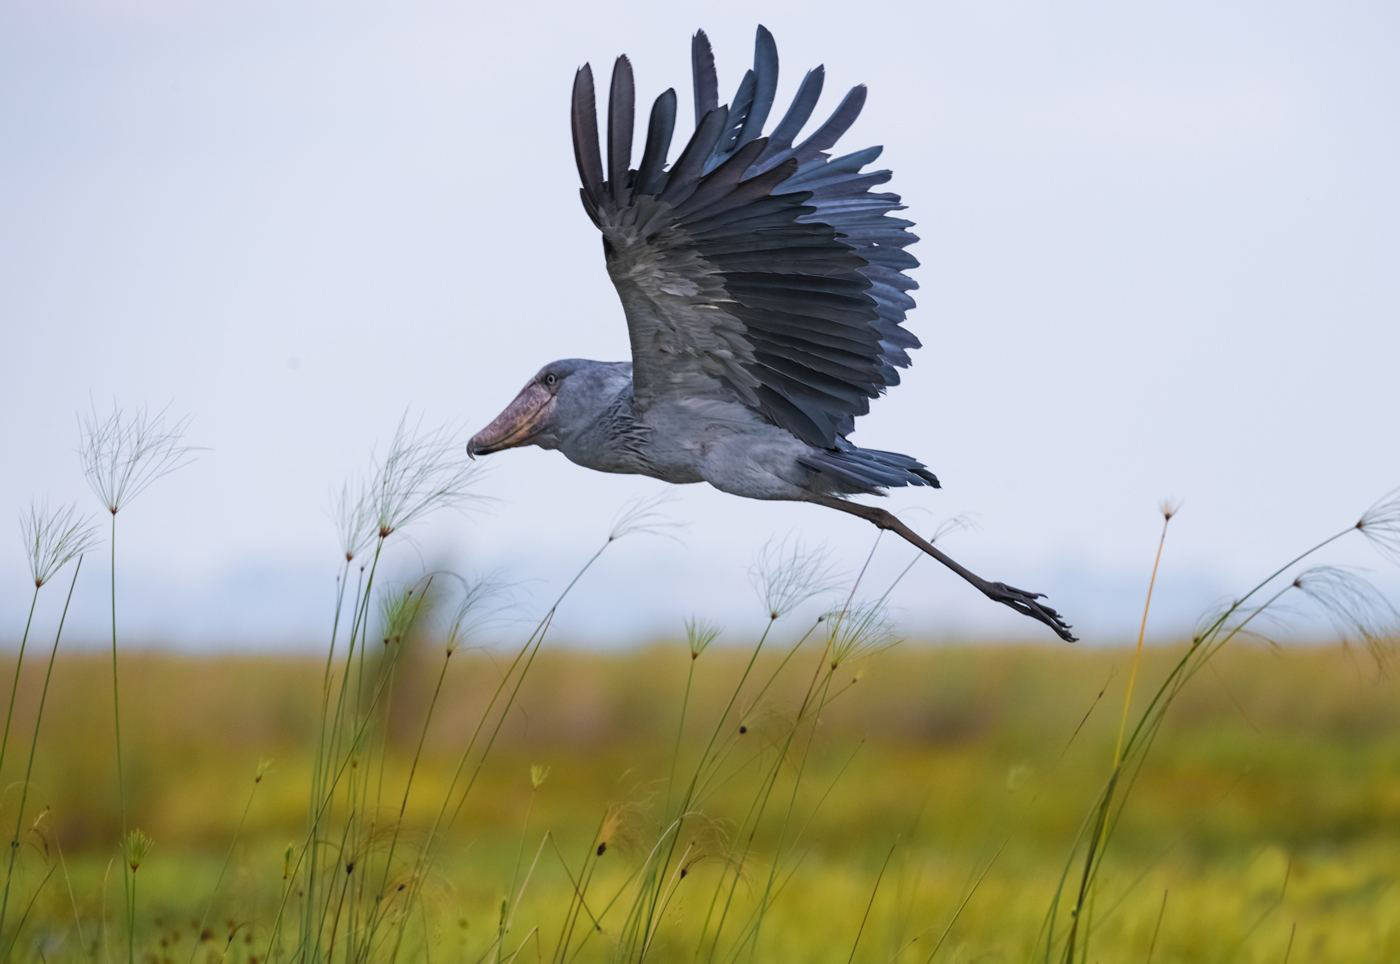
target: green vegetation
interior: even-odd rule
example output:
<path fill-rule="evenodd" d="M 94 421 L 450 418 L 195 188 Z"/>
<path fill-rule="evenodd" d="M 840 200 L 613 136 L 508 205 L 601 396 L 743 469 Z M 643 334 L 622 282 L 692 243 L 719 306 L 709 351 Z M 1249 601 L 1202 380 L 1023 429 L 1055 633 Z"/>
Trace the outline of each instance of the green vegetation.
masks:
<path fill-rule="evenodd" d="M 288 961 L 927 960 L 1383 960 L 1400 956 L 1400 700 L 1387 670 L 1396 613 L 1355 571 L 1311 564 L 1327 545 L 1400 555 L 1400 493 L 1393 493 L 1208 616 L 1190 641 L 1107 650 L 1055 647 L 900 648 L 884 607 L 890 588 L 835 577 L 820 556 L 795 543 L 773 544 L 753 569 L 763 608 L 749 634 L 690 621 L 679 639 L 612 655 L 560 649 L 548 636 L 557 609 L 605 573 L 611 543 L 668 528 L 654 502 L 629 507 L 518 644 L 481 650 L 481 626 L 510 608 L 492 582 L 432 571 L 405 585 L 386 585 L 380 567 L 413 522 L 471 498 L 471 465 L 460 462 L 452 433 L 403 425 L 363 479 L 343 487 L 337 508 L 342 557 L 324 658 L 165 655 L 133 649 L 118 636 L 117 514 L 124 503 L 190 458 L 181 423 L 118 413 L 84 423 L 83 469 L 111 519 L 110 651 L 61 652 L 62 616 L 45 664 L 23 658 L 37 627 L 32 604 L 12 664 L 0 768 L 13 732 L 30 735 L 23 771 L 4 769 L 0 826 L 14 826 L 0 907 L 0 958 L 18 960 Z M 32 509 L 21 525 L 37 598 L 53 580 L 67 607 L 96 534 L 74 510 Z M 1301 604 L 1328 614 L 1351 645 L 1279 649 L 1260 636 Z"/>
<path fill-rule="evenodd" d="M 985 876 L 942 943 L 939 960 L 1029 958 L 1069 848 L 1111 764 L 1130 652 L 1061 647 L 928 649 L 906 644 L 871 661 L 859 683 L 828 709 L 812 746 L 794 823 L 800 829 L 763 928 L 761 960 L 847 960 L 883 861 L 894 846 L 856 955 L 863 960 L 925 960 L 988 864 Z M 1293 961 L 1385 960 L 1400 952 L 1400 687 L 1338 648 L 1275 651 L 1247 644 L 1226 652 L 1180 696 L 1131 795 L 1104 865 L 1092 937 L 1096 960 L 1143 960 L 1167 894 L 1153 960 L 1280 961 L 1295 926 Z M 503 902 L 547 841 L 511 919 L 505 957 L 537 930 L 546 960 L 557 942 L 577 874 L 606 814 L 617 824 L 588 891 L 601 906 L 645 858 L 658 833 L 690 656 L 684 638 L 625 655 L 543 651 L 422 891 L 433 960 L 478 960 L 497 940 Z M 131 811 L 156 841 L 141 867 L 137 947 L 187 961 L 213 894 L 201 956 L 223 950 L 234 923 L 230 961 L 262 954 L 284 881 L 284 850 L 303 835 L 321 666 L 314 660 L 130 654 L 122 679 Z M 97 653 L 59 659 L 30 796 L 45 809 L 25 834 L 17 890 L 25 899 L 63 857 L 86 941 L 100 942 L 105 906 L 112 955 L 122 952 L 120 881 L 110 864 L 121 823 L 111 798 L 110 719 L 108 666 Z M 707 801 L 704 853 L 669 901 L 654 960 L 690 959 L 722 865 L 717 851 L 749 807 L 754 774 L 783 739 L 806 682 L 794 677 L 753 714 L 739 743 L 757 759 Z M 414 849 L 432 824 L 460 750 L 505 666 L 481 653 L 454 656 L 404 819 Z M 748 654 L 716 643 L 697 660 L 681 773 L 693 762 Z M 34 902 L 21 947 L 55 961 L 84 957 L 62 866 Z M 762 894 L 780 834 L 780 812 L 761 825 L 731 916 L 747 917 Z M 402 669 L 395 704 L 423 706 L 435 681 L 437 647 L 425 643 Z M 389 782 L 401 788 L 418 736 L 406 713 L 391 731 Z M 615 906 L 576 960 L 611 960 L 626 914 Z M 219 873 L 264 757 L 276 760 L 261 782 L 216 896 Z M 32 719 L 42 677 L 38 668 L 22 678 L 16 726 Z M 1148 652 L 1140 683 L 1162 680 L 1182 651 Z M 550 768 L 541 786 L 532 787 L 531 765 Z"/>

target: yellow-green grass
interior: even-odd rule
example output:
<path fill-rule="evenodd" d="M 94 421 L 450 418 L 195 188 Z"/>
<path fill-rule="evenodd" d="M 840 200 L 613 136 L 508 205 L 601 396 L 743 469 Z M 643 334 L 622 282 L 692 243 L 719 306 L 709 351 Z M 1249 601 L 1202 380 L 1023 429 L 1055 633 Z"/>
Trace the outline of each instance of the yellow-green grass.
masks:
<path fill-rule="evenodd" d="M 755 960 L 866 960 L 925 961 L 939 941 L 938 960 L 1027 960 L 1076 833 L 1109 771 L 1131 650 L 1033 647 L 926 648 L 908 644 L 842 670 L 838 683 L 861 678 L 822 715 L 802 784 Z M 1233 642 L 1179 696 L 1130 796 L 1096 891 L 1090 961 L 1228 961 L 1375 961 L 1400 959 L 1400 685 L 1377 677 L 1366 657 L 1334 647 L 1274 650 Z M 477 960 L 492 944 L 523 840 L 522 878 L 538 848 L 540 859 L 512 919 L 502 956 L 523 944 L 522 961 L 551 955 L 573 892 L 566 869 L 597 861 L 587 903 L 597 913 L 655 842 L 690 652 L 681 640 L 614 655 L 545 648 L 432 872 L 401 959 Z M 126 651 L 121 668 L 128 818 L 156 841 L 139 871 L 138 949 L 185 961 L 261 759 L 276 761 L 259 787 L 197 959 L 262 955 L 283 883 L 283 851 L 304 833 L 322 658 L 192 657 Z M 104 914 L 114 960 L 124 945 L 120 870 L 110 865 L 120 831 L 110 739 L 110 665 L 100 653 L 59 657 L 29 803 L 51 808 L 25 842 L 17 884 L 23 902 L 48 872 L 16 955 L 74 960 L 101 949 Z M 454 656 L 406 813 L 409 850 L 435 817 L 461 748 L 506 662 L 476 651 Z M 422 640 L 398 670 L 384 812 L 394 811 L 442 651 Z M 720 866 L 718 859 L 694 862 L 666 909 L 650 959 L 691 959 Z M 715 646 L 700 656 L 679 769 L 687 773 L 749 653 Z M 811 672 L 788 672 L 755 713 L 725 731 L 738 745 L 730 760 L 769 760 Z M 761 823 L 717 959 L 727 960 L 764 885 L 787 801 Z M 715 853 L 744 815 L 758 779 L 757 762 L 718 787 L 702 804 Z M 575 959 L 611 960 L 628 901 L 623 898 Z M 1150 649 L 1138 685 L 1139 701 L 1166 673 L 1180 650 Z M 27 733 L 42 674 L 37 662 L 23 672 L 16 726 Z M 594 856 L 599 822 L 610 809 L 619 816 L 603 857 Z M 531 790 L 530 764 L 551 768 L 542 787 Z M 9 786 L 0 813 L 13 821 L 16 787 Z M 77 938 L 69 881 L 86 943 Z"/>

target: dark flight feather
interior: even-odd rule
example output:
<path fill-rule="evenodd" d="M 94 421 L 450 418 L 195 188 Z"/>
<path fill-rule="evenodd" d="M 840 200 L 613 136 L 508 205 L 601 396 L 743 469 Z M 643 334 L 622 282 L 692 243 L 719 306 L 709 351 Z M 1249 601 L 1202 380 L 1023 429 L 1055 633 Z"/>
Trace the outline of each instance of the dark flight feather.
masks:
<path fill-rule="evenodd" d="M 773 105 L 778 81 L 778 58 L 776 44 L 772 35 L 766 28 L 760 25 L 756 33 L 753 72 L 755 83 L 752 103 L 737 142 L 744 144 L 759 137 Z"/>
<path fill-rule="evenodd" d="M 718 106 L 718 83 L 714 58 L 709 40 L 704 31 L 700 30 L 692 38 L 692 64 L 694 99 L 694 122 L 698 128 L 704 117 Z"/>
<path fill-rule="evenodd" d="M 811 116 L 819 99 L 824 83 L 824 67 L 818 66 L 807 73 L 786 113 L 769 137 L 769 144 L 762 159 L 765 164 L 773 157 L 786 152 Z"/>
<path fill-rule="evenodd" d="M 571 120 L 575 158 L 586 197 L 596 205 L 601 199 L 603 183 L 603 171 L 598 136 L 594 84 L 591 67 L 586 64 L 576 73 L 573 90 Z"/>
<path fill-rule="evenodd" d="M 676 119 L 676 92 L 671 87 L 657 97 L 652 108 L 648 124 L 647 139 L 637 173 L 637 191 L 641 194 L 654 194 L 659 191 Z"/>
<path fill-rule="evenodd" d="M 608 175 L 613 201 L 621 201 L 625 195 L 630 165 L 634 124 L 635 94 L 632 70 L 628 59 L 625 55 L 617 58 L 614 67 L 609 97 L 608 130 Z"/>

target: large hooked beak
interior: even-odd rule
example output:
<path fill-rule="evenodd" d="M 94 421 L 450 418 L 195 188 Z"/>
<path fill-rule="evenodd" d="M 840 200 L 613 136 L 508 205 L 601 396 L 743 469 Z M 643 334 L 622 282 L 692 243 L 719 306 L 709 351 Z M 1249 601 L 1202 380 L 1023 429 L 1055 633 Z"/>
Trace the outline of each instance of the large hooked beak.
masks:
<path fill-rule="evenodd" d="M 472 458 L 528 443 L 545 421 L 548 412 L 554 401 L 554 394 L 537 382 L 530 382 L 515 398 L 491 423 L 471 438 L 467 446 L 467 455 Z"/>

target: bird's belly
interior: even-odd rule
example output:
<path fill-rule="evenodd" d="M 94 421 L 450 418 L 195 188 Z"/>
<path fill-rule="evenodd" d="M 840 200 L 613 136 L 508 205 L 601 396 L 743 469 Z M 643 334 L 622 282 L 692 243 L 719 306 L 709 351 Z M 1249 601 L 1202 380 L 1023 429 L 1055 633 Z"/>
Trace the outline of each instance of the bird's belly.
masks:
<path fill-rule="evenodd" d="M 646 444 L 614 451 L 604 456 L 609 464 L 590 463 L 596 469 L 645 475 L 673 483 L 707 482 L 724 492 L 750 498 L 772 500 L 804 499 L 809 495 L 803 484 L 811 474 L 796 462 L 809 446 L 742 405 L 726 400 L 700 398 L 665 402 L 645 410 L 638 424 Z"/>
<path fill-rule="evenodd" d="M 767 500 L 803 500 L 808 494 L 803 484 L 810 474 L 798 464 L 797 459 L 807 447 L 784 430 L 756 419 L 753 424 L 737 427 L 727 426 L 706 434 L 699 449 L 700 471 L 704 480 L 723 492 L 748 498 Z"/>
<path fill-rule="evenodd" d="M 649 446 L 645 459 L 636 459 L 633 467 L 623 470 L 678 484 L 687 484 L 705 481 L 699 463 L 691 446 L 671 440 Z"/>

